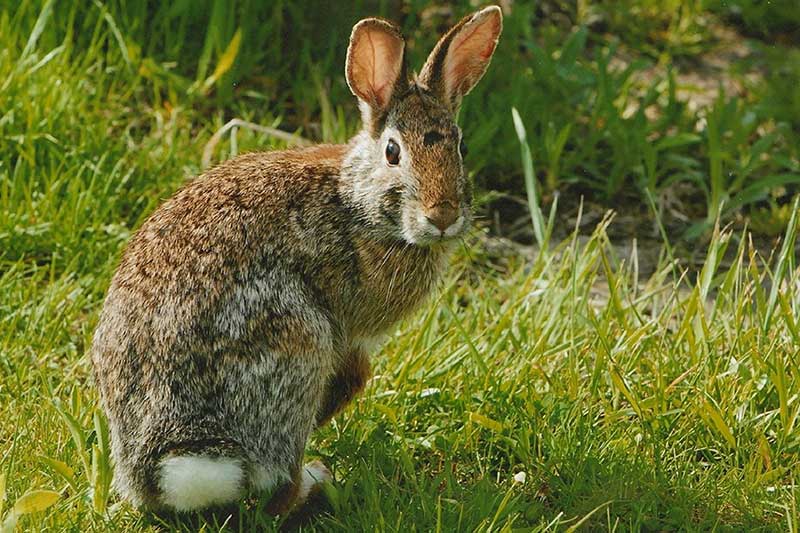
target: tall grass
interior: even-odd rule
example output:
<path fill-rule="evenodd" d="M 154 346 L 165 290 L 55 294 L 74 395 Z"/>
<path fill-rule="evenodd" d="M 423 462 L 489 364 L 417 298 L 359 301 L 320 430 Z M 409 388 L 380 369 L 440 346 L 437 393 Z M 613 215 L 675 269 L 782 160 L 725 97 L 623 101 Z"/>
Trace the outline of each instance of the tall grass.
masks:
<path fill-rule="evenodd" d="M 521 527 L 543 532 L 568 527 L 586 517 L 585 527 L 625 530 L 734 528 L 779 530 L 798 519 L 793 510 L 798 457 L 797 404 L 800 370 L 796 363 L 800 274 L 790 253 L 798 226 L 793 219 L 782 251 L 771 261 L 760 256 L 743 237 L 718 228 L 709 246 L 708 261 L 696 282 L 672 278 L 666 262 L 652 278 L 640 284 L 635 277 L 635 258 L 617 258 L 606 234 L 609 216 L 587 241 L 574 236 L 534 258 L 487 256 L 480 238 L 473 237 L 470 254 L 461 255 L 442 293 L 423 313 L 403 325 L 378 357 L 376 376 L 354 408 L 317 434 L 309 450 L 331 465 L 338 481 L 327 490 L 332 515 L 318 519 L 314 527 L 323 530 L 387 528 L 401 530 L 462 530 Z M 62 371 L 55 367 L 35 371 L 26 360 L 25 342 L 13 340 L 5 344 L 16 379 L 6 366 L 4 382 L 23 381 L 4 408 L 28 419 L 25 428 L 8 424 L 3 431 L 13 444 L 3 462 L 12 495 L 29 486 L 57 488 L 63 496 L 50 513 L 22 519 L 31 527 L 60 529 L 66 524 L 122 530 L 145 527 L 147 519 L 126 506 L 108 514 L 84 498 L 108 459 L 85 451 L 86 441 L 104 442 L 90 399 L 95 395 L 82 382 L 86 364 L 73 356 Z M 59 330 L 81 323 L 86 309 L 96 309 L 96 303 L 70 309 L 47 327 L 37 350 L 52 366 L 63 342 Z M 57 314 L 58 302 L 34 297 L 13 303 L 22 313 Z M 265 516 L 244 505 L 241 528 L 272 525 Z M 66 411 L 51 404 L 52 397 L 70 401 L 69 425 L 60 421 Z M 726 247 L 735 246 L 735 260 L 727 269 L 719 266 Z M 7 290 L 23 280 L 6 277 L 2 287 Z"/>
<path fill-rule="evenodd" d="M 671 10 L 648 0 L 629 0 L 623 10 L 606 2 L 584 3 L 576 10 L 553 1 L 570 25 L 551 17 L 536 2 L 516 2 L 506 18 L 504 35 L 492 68 L 463 108 L 461 116 L 470 145 L 470 162 L 481 186 L 523 193 L 514 159 L 518 145 L 507 111 L 514 105 L 531 135 L 540 140 L 530 146 L 546 193 L 575 187 L 607 203 L 644 202 L 648 192 L 659 196 L 680 182 L 706 196 L 702 230 L 707 232 L 727 199 L 726 217 L 763 200 L 798 180 L 798 143 L 785 121 L 787 102 L 762 90 L 776 106 L 721 95 L 710 108 L 695 110 L 679 97 L 676 73 L 686 67 L 674 60 L 713 49 L 709 27 L 717 19 L 698 2 L 674 4 Z M 6 39 L 5 63 L 14 64 L 16 87 L 23 87 L 22 69 L 38 71 L 52 61 L 71 61 L 74 76 L 92 77 L 92 69 L 111 69 L 112 87 L 121 101 L 135 99 L 135 113 L 194 109 L 225 122 L 234 117 L 270 124 L 320 140 L 343 140 L 354 130 L 354 104 L 342 76 L 342 61 L 350 27 L 363 14 L 378 14 L 397 21 L 408 36 L 410 65 L 418 69 L 442 28 L 473 8 L 463 1 L 441 11 L 431 10 L 425 2 L 356 2 L 334 8 L 326 2 L 261 2 L 181 1 L 157 6 L 142 2 L 73 3 L 64 6 L 39 0 L 24 0 L 12 9 L 5 8 L 0 23 Z M 8 109 L 21 97 L 6 77 Z M 740 165 L 729 168 L 720 159 L 738 158 Z M 730 147 L 719 146 L 718 136 L 731 137 Z M 593 32 L 596 27 L 606 27 L 610 33 Z M 634 16 L 637 24 L 625 24 Z"/>

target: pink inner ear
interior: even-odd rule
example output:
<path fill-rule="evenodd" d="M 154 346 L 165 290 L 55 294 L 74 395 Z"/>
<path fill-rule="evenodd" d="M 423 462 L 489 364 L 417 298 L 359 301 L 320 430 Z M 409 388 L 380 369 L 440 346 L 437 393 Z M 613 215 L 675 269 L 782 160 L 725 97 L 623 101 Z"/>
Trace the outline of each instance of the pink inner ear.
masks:
<path fill-rule="evenodd" d="M 495 16 L 488 16 L 485 20 L 477 21 L 467 25 L 453 40 L 450 46 L 445 60 L 444 79 L 448 95 L 452 97 L 454 91 L 460 92 L 459 97 L 469 92 L 482 76 L 495 49 L 500 31 L 500 19 Z"/>
<path fill-rule="evenodd" d="M 486 60 L 487 60 L 492 56 L 496 46 L 496 41 L 488 43 L 484 49 L 480 54 L 481 59 Z"/>
<path fill-rule="evenodd" d="M 389 101 L 394 82 L 400 73 L 401 64 L 397 57 L 402 57 L 402 43 L 392 36 L 379 32 L 369 35 L 375 57 L 371 83 L 372 91 L 379 106 L 384 106 Z"/>
<path fill-rule="evenodd" d="M 401 39 L 381 28 L 362 28 L 351 54 L 351 77 L 349 81 L 353 90 L 361 99 L 374 106 L 383 107 L 388 103 L 395 83 L 401 71 L 404 43 Z"/>

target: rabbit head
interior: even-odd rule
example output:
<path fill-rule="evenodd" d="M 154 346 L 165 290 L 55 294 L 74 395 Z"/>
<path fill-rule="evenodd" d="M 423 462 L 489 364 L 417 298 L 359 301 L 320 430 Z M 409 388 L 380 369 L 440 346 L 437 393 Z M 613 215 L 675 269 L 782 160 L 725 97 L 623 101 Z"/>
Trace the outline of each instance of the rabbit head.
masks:
<path fill-rule="evenodd" d="M 389 22 L 373 18 L 362 20 L 353 28 L 347 55 L 346 76 L 349 87 L 359 101 L 364 129 L 353 141 L 343 168 L 343 176 L 353 199 L 370 223 L 388 236 L 416 245 L 428 246 L 461 236 L 468 228 L 471 218 L 471 189 L 463 167 L 464 143 L 456 119 L 461 100 L 481 78 L 489 65 L 502 29 L 502 12 L 493 5 L 464 18 L 441 38 L 429 56 L 419 75 L 408 75 L 404 59 L 405 41 L 397 28 Z"/>

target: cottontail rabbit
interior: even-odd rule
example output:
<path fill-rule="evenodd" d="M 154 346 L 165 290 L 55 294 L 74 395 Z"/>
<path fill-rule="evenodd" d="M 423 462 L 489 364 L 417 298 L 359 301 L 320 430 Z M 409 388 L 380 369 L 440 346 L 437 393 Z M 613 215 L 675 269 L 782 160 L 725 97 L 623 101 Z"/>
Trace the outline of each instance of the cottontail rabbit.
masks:
<path fill-rule="evenodd" d="M 470 222 L 471 191 L 462 167 L 461 132 L 454 119 L 461 100 L 484 75 L 503 27 L 500 8 L 490 6 L 463 19 L 438 42 L 418 76 L 408 75 L 404 60 L 404 40 L 396 27 L 382 19 L 364 19 L 354 26 L 347 53 L 346 78 L 362 112 L 363 130 L 346 145 L 322 145 L 296 150 L 246 154 L 227 161 L 192 181 L 154 212 L 130 241 L 109 289 L 92 345 L 92 361 L 103 407 L 109 419 L 117 490 L 134 504 L 152 510 L 191 511 L 234 502 L 249 492 L 271 491 L 270 511 L 284 514 L 299 505 L 318 484 L 332 477 L 322 463 L 301 464 L 310 432 L 342 409 L 363 387 L 371 372 L 366 347 L 423 302 L 436 282 L 454 238 L 462 235 Z"/>

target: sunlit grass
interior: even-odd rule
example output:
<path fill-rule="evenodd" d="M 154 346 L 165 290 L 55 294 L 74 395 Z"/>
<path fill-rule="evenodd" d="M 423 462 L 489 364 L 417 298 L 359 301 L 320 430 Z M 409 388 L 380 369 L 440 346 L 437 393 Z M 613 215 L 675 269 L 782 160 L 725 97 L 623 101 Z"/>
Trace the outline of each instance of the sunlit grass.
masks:
<path fill-rule="evenodd" d="M 744 530 L 759 526 L 778 530 L 796 522 L 794 482 L 800 442 L 797 426 L 800 369 L 796 362 L 798 339 L 799 276 L 787 247 L 770 262 L 756 254 L 740 236 L 720 231 L 709 246 L 710 261 L 693 284 L 680 275 L 675 283 L 667 263 L 648 282 L 636 283 L 630 258 L 615 258 L 604 231 L 606 222 L 587 240 L 571 239 L 536 257 L 512 256 L 502 260 L 486 256 L 479 237 L 472 236 L 469 251 L 459 254 L 444 289 L 420 315 L 402 326 L 376 358 L 376 376 L 354 407 L 316 435 L 308 451 L 330 464 L 338 481 L 327 490 L 333 513 L 315 523 L 319 529 L 368 529 L 379 524 L 398 530 L 482 530 L 509 526 L 549 530 L 564 529 L 599 507 L 587 523 L 621 529 L 710 529 L 716 524 Z M 78 353 L 59 358 L 62 344 L 80 342 L 95 314 L 78 306 L 59 311 L 60 299 L 46 296 L 59 280 L 28 293 L 15 307 L 32 315 L 61 317 L 40 325 L 46 335 L 32 351 L 22 337 L 4 342 L 4 437 L 10 441 L 2 459 L 11 495 L 33 487 L 57 489 L 63 496 L 50 511 L 22 520 L 45 527 L 146 528 L 144 519 L 127 506 L 107 508 L 96 495 L 105 465 L 93 391 L 86 379 L 88 369 Z M 728 245 L 738 249 L 732 267 L 719 271 L 712 259 Z M 269 522 L 264 516 L 244 508 L 242 525 Z M 3 280 L 3 290 L 26 279 L 22 273 Z M 793 221 L 786 242 L 794 240 L 797 224 Z"/>

